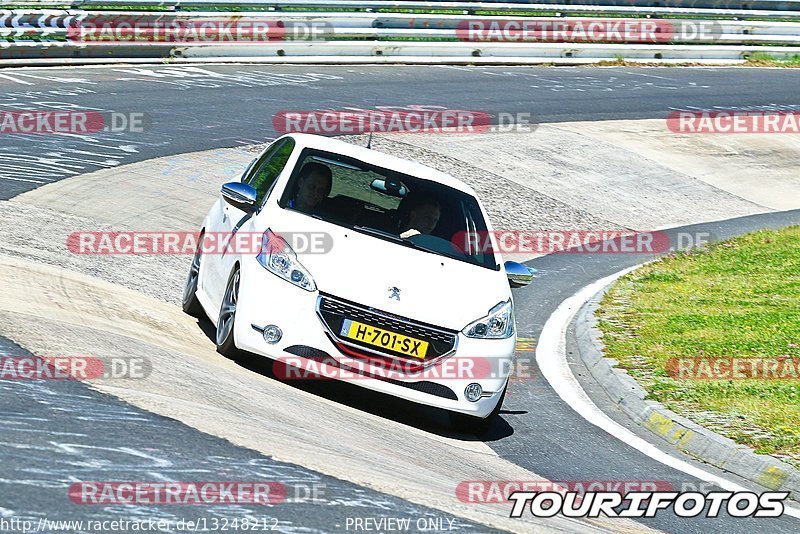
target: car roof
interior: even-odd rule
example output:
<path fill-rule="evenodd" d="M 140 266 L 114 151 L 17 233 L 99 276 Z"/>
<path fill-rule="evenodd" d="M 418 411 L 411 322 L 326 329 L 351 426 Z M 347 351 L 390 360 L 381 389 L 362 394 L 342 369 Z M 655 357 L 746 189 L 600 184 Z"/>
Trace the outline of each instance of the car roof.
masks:
<path fill-rule="evenodd" d="M 334 138 L 311 134 L 293 133 L 284 137 L 293 137 L 301 147 L 318 149 L 351 157 L 376 166 L 392 170 L 419 178 L 436 182 L 469 194 L 473 196 L 477 196 L 474 190 L 467 184 L 445 173 L 419 163 L 400 158 L 375 150 L 345 142 Z"/>

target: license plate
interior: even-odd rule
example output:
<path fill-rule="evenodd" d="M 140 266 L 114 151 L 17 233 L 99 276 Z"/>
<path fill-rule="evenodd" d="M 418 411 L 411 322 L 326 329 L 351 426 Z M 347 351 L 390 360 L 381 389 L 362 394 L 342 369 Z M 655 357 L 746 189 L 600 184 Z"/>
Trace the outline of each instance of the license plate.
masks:
<path fill-rule="evenodd" d="M 428 342 L 427 342 L 348 319 L 344 319 L 339 335 L 347 338 L 360 341 L 371 345 L 421 359 L 424 359 L 428 348 Z"/>

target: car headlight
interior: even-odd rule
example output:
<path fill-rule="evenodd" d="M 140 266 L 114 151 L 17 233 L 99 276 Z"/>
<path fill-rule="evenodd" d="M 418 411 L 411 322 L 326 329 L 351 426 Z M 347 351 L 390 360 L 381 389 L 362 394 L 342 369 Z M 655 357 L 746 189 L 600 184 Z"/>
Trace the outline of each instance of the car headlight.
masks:
<path fill-rule="evenodd" d="M 316 285 L 311 275 L 298 260 L 296 254 L 286 241 L 268 228 L 262 236 L 261 250 L 256 259 L 264 268 L 287 281 L 307 291 L 316 291 Z"/>
<path fill-rule="evenodd" d="M 465 327 L 462 331 L 467 337 L 485 339 L 502 339 L 510 337 L 513 333 L 514 325 L 513 306 L 511 300 L 499 303 L 490 310 L 487 316 L 477 320 Z"/>

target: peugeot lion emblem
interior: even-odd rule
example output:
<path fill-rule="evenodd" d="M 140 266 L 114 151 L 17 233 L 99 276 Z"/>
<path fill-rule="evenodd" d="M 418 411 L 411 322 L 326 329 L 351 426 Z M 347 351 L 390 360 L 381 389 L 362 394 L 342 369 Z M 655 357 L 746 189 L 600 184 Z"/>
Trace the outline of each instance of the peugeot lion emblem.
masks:
<path fill-rule="evenodd" d="M 388 288 L 389 293 L 389 297 L 388 297 L 390 300 L 394 298 L 395 299 L 399 301 L 400 299 L 400 289 L 396 287 L 392 287 Z"/>

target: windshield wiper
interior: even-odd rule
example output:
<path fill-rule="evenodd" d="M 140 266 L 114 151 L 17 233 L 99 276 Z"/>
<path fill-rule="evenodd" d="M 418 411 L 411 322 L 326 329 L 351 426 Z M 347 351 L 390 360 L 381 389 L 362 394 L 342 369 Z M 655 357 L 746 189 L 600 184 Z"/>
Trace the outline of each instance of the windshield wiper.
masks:
<path fill-rule="evenodd" d="M 428 253 L 468 263 L 474 265 L 481 265 L 475 261 L 466 257 L 460 257 L 447 254 L 439 250 L 434 250 L 411 241 L 407 238 L 403 238 L 395 234 L 371 227 L 358 225 L 353 225 L 349 227 L 357 231 L 383 238 L 414 249 Z"/>
<path fill-rule="evenodd" d="M 437 252 L 428 249 L 395 234 L 371 227 L 358 225 L 354 225 L 351 227 L 355 230 L 382 238 L 388 239 L 400 244 L 423 251 L 437 253 Z"/>
<path fill-rule="evenodd" d="M 378 229 L 366 226 L 357 225 L 353 225 L 352 228 L 354 230 L 384 238 L 390 239 L 394 241 L 403 244 L 404 240 L 395 234 Z"/>

